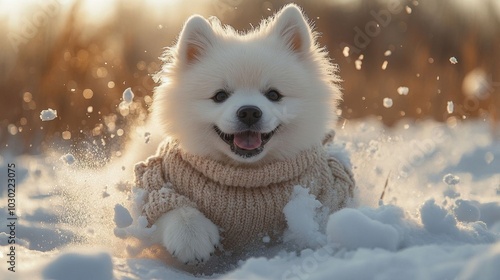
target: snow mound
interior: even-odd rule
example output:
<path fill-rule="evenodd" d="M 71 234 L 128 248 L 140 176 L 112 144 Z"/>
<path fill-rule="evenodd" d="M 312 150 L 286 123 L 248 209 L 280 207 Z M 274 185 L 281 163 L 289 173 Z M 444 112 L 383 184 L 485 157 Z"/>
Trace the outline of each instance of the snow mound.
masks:
<path fill-rule="evenodd" d="M 65 280 L 70 278 L 74 280 L 86 280 L 90 279 L 97 280 L 106 280 L 113 279 L 113 265 L 110 254 L 104 252 L 91 254 L 84 254 L 80 252 L 78 253 L 64 253 L 59 256 L 44 268 L 43 273 L 44 279 Z"/>
<path fill-rule="evenodd" d="M 497 280 L 499 276 L 500 271 L 499 267 L 500 261 L 500 243 L 497 243 L 484 253 L 480 254 L 471 260 L 468 264 L 464 269 L 462 275 L 457 279 L 462 280 L 476 279 L 487 280 Z"/>
<path fill-rule="evenodd" d="M 288 225 L 288 229 L 283 236 L 286 243 L 291 241 L 302 248 L 307 247 L 316 247 L 321 244 L 325 244 L 325 238 L 324 234 L 320 233 L 320 225 L 322 216 L 320 212 L 322 204 L 317 200 L 314 195 L 309 194 L 309 190 L 300 186 L 295 186 L 293 191 L 291 200 L 288 202 L 283 211 Z"/>
<path fill-rule="evenodd" d="M 498 235 L 488 230 L 487 224 L 485 222 L 481 221 L 466 223 L 459 223 L 453 213 L 436 204 L 434 199 L 430 199 L 424 203 L 420 210 L 421 221 L 428 235 L 435 240 L 440 240 L 445 243 L 476 243 L 474 244 L 494 242 L 499 239 Z"/>
<path fill-rule="evenodd" d="M 459 199 L 457 199 L 456 203 L 455 201 L 456 206 L 454 209 L 454 213 L 458 221 L 465 222 L 475 222 L 479 220 L 481 215 L 481 213 L 478 207 L 471 201 Z"/>
<path fill-rule="evenodd" d="M 327 224 L 327 232 L 328 242 L 337 244 L 350 250 L 360 248 L 381 248 L 391 251 L 395 251 L 398 247 L 399 239 L 399 234 L 395 228 L 391 226 L 369 218 L 360 211 L 356 209 L 345 208 L 331 215 Z"/>
<path fill-rule="evenodd" d="M 50 121 L 56 118 L 57 116 L 57 110 L 56 110 L 49 108 L 45 110 L 42 110 L 40 114 L 40 119 L 43 121 Z"/>
<path fill-rule="evenodd" d="M 421 209 L 421 217 L 424 227 L 428 232 L 438 234 L 442 233 L 447 234 L 455 234 L 457 231 L 457 222 L 454 216 L 439 206 L 434 203 L 436 202 L 432 199 L 425 202 Z"/>

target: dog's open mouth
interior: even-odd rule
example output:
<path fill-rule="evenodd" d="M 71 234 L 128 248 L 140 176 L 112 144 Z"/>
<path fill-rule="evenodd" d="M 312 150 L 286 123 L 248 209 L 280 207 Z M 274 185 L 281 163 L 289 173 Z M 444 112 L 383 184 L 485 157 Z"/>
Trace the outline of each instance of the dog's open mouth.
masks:
<path fill-rule="evenodd" d="M 264 145 L 268 142 L 279 127 L 268 133 L 262 133 L 250 130 L 236 133 L 234 134 L 228 134 L 223 132 L 216 126 L 214 126 L 214 129 L 221 139 L 228 144 L 233 152 L 238 155 L 245 158 L 249 158 L 257 155 L 263 151 Z"/>

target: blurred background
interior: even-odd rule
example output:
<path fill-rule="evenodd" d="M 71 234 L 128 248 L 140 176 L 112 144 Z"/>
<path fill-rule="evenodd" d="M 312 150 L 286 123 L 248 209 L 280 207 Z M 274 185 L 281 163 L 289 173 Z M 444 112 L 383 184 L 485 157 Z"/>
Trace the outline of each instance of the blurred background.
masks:
<path fill-rule="evenodd" d="M 0 0 L 0 149 L 11 154 L 37 154 L 49 147 L 69 147 L 76 151 L 94 149 L 105 154 L 119 153 L 120 147 L 131 132 L 130 124 L 141 125 L 146 119 L 155 83 L 151 77 L 161 66 L 159 58 L 166 47 L 173 45 L 185 19 L 195 13 L 208 17 L 215 16 L 239 30 L 247 30 L 292 1 L 276 0 L 162 0 Z M 389 127 L 401 122 L 410 123 L 430 118 L 452 126 L 469 119 L 478 119 L 491 124 L 492 133 L 499 135 L 500 111 L 500 0 L 316 0 L 294 1 L 301 6 L 320 34 L 320 44 L 326 46 L 332 59 L 339 65 L 344 97 L 338 112 L 341 123 L 368 117 L 376 118 Z M 136 96 L 130 106 L 120 106 L 124 90 L 130 87 Z M 49 108 L 57 110 L 57 119 L 42 122 L 40 112 Z M 87 157 L 96 156 L 90 152 Z"/>

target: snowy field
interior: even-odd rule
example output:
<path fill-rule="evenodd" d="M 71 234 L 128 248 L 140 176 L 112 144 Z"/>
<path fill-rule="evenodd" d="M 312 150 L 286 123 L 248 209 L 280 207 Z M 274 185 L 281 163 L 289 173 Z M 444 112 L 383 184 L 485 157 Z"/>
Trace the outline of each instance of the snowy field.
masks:
<path fill-rule="evenodd" d="M 15 273 L 8 271 L 12 244 L 7 244 L 11 232 L 4 226 L 0 228 L 0 279 L 7 279 L 218 279 L 498 279 L 500 272 L 500 142 L 493 139 L 488 122 L 471 121 L 451 126 L 430 121 L 417 124 L 404 122 L 390 131 L 375 121 L 366 120 L 362 122 L 347 122 L 337 130 L 337 141 L 342 141 L 350 153 L 359 190 L 357 204 L 352 208 L 342 210 L 321 221 L 316 215 L 317 201 L 303 189 L 296 187 L 295 197 L 284 212 L 291 227 L 284 237 L 287 243 L 277 248 L 261 249 L 251 257 L 242 257 L 236 263 L 224 265 L 229 257 L 217 256 L 206 266 L 214 266 L 215 274 L 195 275 L 179 270 L 156 246 L 143 250 L 144 244 L 137 237 L 147 240 L 148 230 L 141 227 L 141 220 L 135 216 L 131 179 L 133 163 L 124 156 L 105 167 L 93 170 L 61 148 L 42 157 L 10 157 L 2 150 L 0 182 L 0 218 L 5 226 L 8 217 L 7 196 L 8 164 L 15 163 L 16 185 L 16 215 Z"/>

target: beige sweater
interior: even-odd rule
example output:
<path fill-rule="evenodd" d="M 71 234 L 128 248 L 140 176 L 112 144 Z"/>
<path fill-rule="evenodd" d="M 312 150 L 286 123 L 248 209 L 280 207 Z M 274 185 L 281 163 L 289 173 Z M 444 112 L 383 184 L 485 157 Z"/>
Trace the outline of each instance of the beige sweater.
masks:
<path fill-rule="evenodd" d="M 154 224 L 161 215 L 178 207 L 189 206 L 199 209 L 208 218 L 221 228 L 222 244 L 225 249 L 233 250 L 244 246 L 266 235 L 273 237 L 281 235 L 286 226 L 283 209 L 289 201 L 294 186 L 299 185 L 310 189 L 310 193 L 316 196 L 318 200 L 332 212 L 346 206 L 347 201 L 352 198 L 355 185 L 351 171 L 333 157 L 328 157 L 324 147 L 318 146 L 302 152 L 292 159 L 271 163 L 258 167 L 233 166 L 209 159 L 185 153 L 179 149 L 178 144 L 174 142 L 166 142 L 161 144 L 156 155 L 135 166 L 136 186 L 145 189 L 148 193 L 143 209 L 150 225 Z"/>

